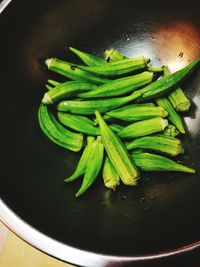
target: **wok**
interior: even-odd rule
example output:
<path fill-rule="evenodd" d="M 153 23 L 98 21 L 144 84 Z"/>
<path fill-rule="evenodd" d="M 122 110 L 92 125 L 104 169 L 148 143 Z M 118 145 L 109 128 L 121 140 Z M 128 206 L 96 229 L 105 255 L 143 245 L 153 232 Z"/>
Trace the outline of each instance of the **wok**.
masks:
<path fill-rule="evenodd" d="M 199 264 L 200 226 L 200 164 L 199 160 L 200 148 L 200 77 L 198 69 L 183 84 L 186 93 L 192 101 L 191 111 L 185 115 L 184 122 L 188 128 L 184 141 L 187 153 L 181 160 L 196 168 L 198 174 L 194 175 L 179 173 L 147 173 L 142 175 L 140 185 L 135 188 L 122 186 L 115 192 L 111 192 L 104 187 L 100 177 L 90 190 L 80 199 L 75 199 L 74 195 L 81 182 L 67 185 L 62 181 L 73 172 L 80 155 L 60 148 L 48 141 L 38 128 L 37 111 L 44 89 L 45 81 L 49 78 L 61 79 L 61 77 L 47 71 L 42 63 L 44 58 L 55 56 L 62 59 L 77 60 L 69 52 L 68 47 L 73 46 L 102 57 L 104 49 L 115 47 L 128 56 L 144 55 L 151 58 L 154 66 L 168 65 L 172 72 L 186 65 L 200 54 L 200 26 L 198 1 L 168 1 L 94 0 L 50 0 L 36 1 L 35 0 L 12 1 L 0 16 L 1 48 L 1 144 L 0 217 L 14 232 L 34 246 L 53 256 L 65 261 L 84 266 L 134 266 L 142 262 L 149 263 L 154 259 L 154 267 L 158 259 L 174 260 L 192 252 Z"/>

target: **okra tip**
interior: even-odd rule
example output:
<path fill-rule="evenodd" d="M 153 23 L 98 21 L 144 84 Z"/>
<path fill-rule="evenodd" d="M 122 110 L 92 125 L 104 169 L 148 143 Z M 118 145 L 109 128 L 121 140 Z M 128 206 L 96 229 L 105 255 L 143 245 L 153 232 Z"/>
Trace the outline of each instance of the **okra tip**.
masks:
<path fill-rule="evenodd" d="M 50 58 L 45 60 L 45 64 L 47 67 L 48 69 L 51 65 L 53 60 L 53 58 Z"/>
<path fill-rule="evenodd" d="M 42 103 L 45 104 L 53 104 L 53 102 L 49 94 L 47 93 L 49 92 L 46 92 L 43 97 L 42 99 Z"/>

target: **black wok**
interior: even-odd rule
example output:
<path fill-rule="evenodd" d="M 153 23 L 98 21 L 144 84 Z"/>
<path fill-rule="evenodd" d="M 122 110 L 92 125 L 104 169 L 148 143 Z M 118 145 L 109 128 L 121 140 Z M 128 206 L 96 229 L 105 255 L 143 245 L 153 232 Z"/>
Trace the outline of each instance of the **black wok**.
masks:
<path fill-rule="evenodd" d="M 1 91 L 1 166 L 0 195 L 2 200 L 0 204 L 0 218 L 17 234 L 36 247 L 62 260 L 85 266 L 117 266 L 126 265 L 134 266 L 140 262 L 148 262 L 157 258 L 174 259 L 175 254 L 195 254 L 196 262 L 200 263 L 199 253 L 200 239 L 200 159 L 200 80 L 199 69 L 182 85 L 192 102 L 192 107 L 184 120 L 188 128 L 184 141 L 187 153 L 181 160 L 197 169 L 197 175 L 183 174 L 159 173 L 143 174 L 140 185 L 136 188 L 129 188 L 122 186 L 115 192 L 111 192 L 104 188 L 101 176 L 88 193 L 80 199 L 75 199 L 74 195 L 80 184 L 79 182 L 67 186 L 62 180 L 73 172 L 80 154 L 66 151 L 49 142 L 39 129 L 37 118 L 37 109 L 44 91 L 44 85 L 47 78 L 61 78 L 45 70 L 42 63 L 44 58 L 55 56 L 63 59 L 76 60 L 67 50 L 70 45 L 101 56 L 106 48 L 118 48 L 128 56 L 144 55 L 152 59 L 152 64 L 156 66 L 167 65 L 174 71 L 186 65 L 200 54 L 200 23 L 199 16 L 200 4 L 196 1 L 176 1 L 86 0 L 46 0 L 40 1 L 14 0 L 0 15 L 1 51 Z"/>

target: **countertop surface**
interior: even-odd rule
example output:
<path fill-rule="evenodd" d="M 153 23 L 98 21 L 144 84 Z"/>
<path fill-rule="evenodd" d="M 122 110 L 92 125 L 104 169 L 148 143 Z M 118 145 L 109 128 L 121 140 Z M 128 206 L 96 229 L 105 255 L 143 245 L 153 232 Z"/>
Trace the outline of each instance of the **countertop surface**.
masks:
<path fill-rule="evenodd" d="M 9 230 L 0 222 L 0 267 L 73 267 L 72 265 L 59 261 L 45 254 L 34 248 L 22 240 Z"/>

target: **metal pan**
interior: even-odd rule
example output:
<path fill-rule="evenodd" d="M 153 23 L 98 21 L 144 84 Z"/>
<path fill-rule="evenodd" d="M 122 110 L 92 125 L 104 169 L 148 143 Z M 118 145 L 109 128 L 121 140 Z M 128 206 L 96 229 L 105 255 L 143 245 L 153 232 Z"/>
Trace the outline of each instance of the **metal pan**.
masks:
<path fill-rule="evenodd" d="M 80 183 L 67 185 L 62 181 L 73 172 L 80 155 L 63 150 L 48 141 L 38 128 L 37 111 L 44 89 L 46 78 L 58 77 L 47 71 L 41 63 L 44 58 L 54 56 L 75 61 L 67 49 L 70 45 L 101 56 L 106 48 L 117 48 L 129 56 L 144 55 L 151 58 L 154 66 L 168 65 L 173 72 L 186 65 L 200 54 L 200 37 L 199 4 L 195 1 L 167 1 L 163 2 L 157 1 L 82 0 L 66 1 L 44 0 L 39 2 L 22 0 L 12 1 L 0 16 L 1 48 L 1 148 L 0 217 L 14 232 L 36 247 L 62 260 L 84 266 L 124 266 L 165 257 L 170 258 L 174 255 L 196 249 L 200 246 L 200 214 L 199 210 L 200 200 L 199 190 L 200 186 L 200 77 L 198 69 L 183 85 L 187 94 L 192 101 L 191 113 L 185 114 L 184 120 L 188 130 L 185 139 L 186 154 L 184 161 L 198 170 L 197 175 L 162 173 L 142 174 L 141 184 L 136 188 L 120 187 L 115 193 L 105 189 L 100 176 L 91 190 L 78 200 L 73 197 Z"/>

